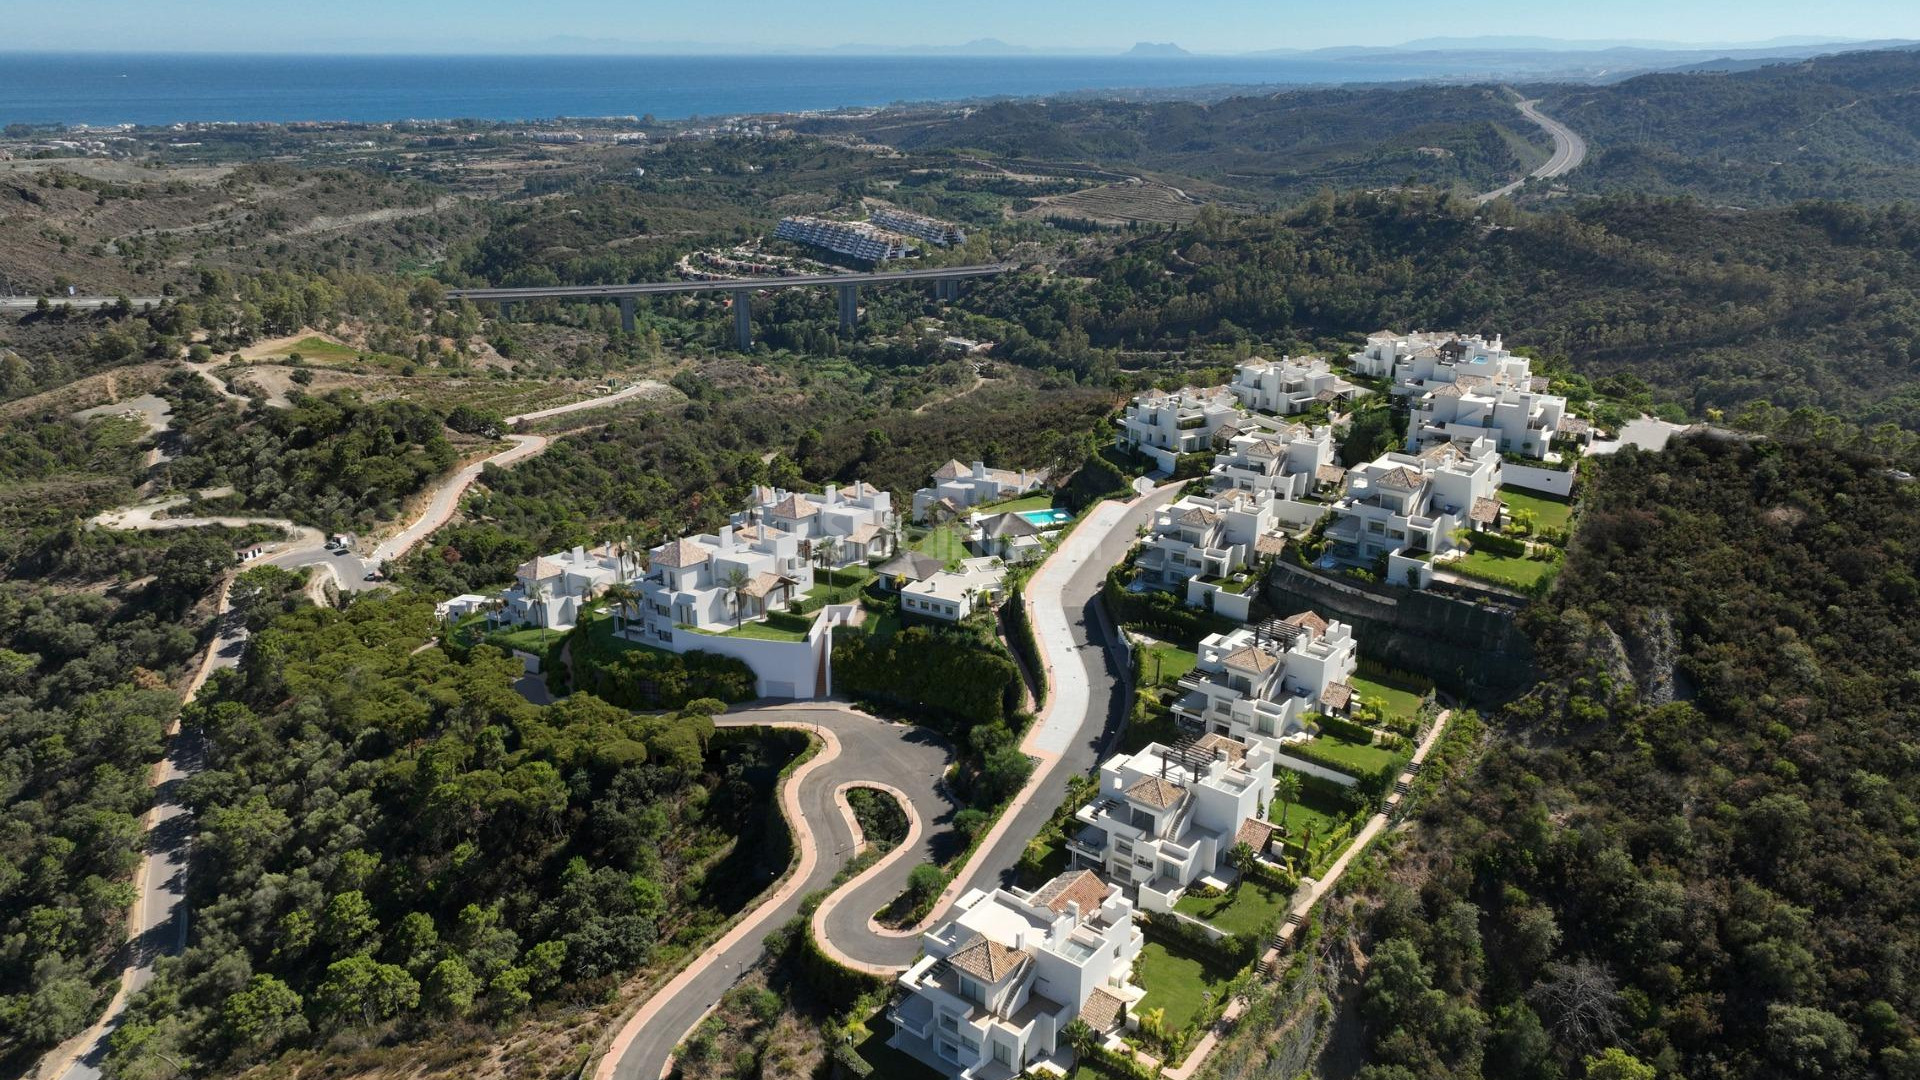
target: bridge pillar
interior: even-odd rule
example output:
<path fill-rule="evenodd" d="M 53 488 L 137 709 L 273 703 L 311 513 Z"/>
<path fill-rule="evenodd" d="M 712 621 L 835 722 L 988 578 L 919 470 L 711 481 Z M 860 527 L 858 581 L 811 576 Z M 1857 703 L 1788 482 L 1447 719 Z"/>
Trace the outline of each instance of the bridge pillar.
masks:
<path fill-rule="evenodd" d="M 959 279 L 937 279 L 935 283 L 936 287 L 936 300 L 942 302 L 950 302 L 958 299 L 959 285 Z"/>
<path fill-rule="evenodd" d="M 850 338 L 855 335 L 858 310 L 858 287 L 854 285 L 843 285 L 838 287 L 839 299 L 839 332 L 844 336 Z"/>
<path fill-rule="evenodd" d="M 511 321 L 513 308 L 513 303 L 508 301 L 504 301 L 499 304 L 499 319 L 502 321 Z"/>
<path fill-rule="evenodd" d="M 636 302 L 634 297 L 629 296 L 619 298 L 619 306 L 623 331 L 630 335 L 636 333 Z"/>
<path fill-rule="evenodd" d="M 737 290 L 732 293 L 737 347 L 740 352 L 750 352 L 752 347 L 752 335 L 749 290 Z"/>

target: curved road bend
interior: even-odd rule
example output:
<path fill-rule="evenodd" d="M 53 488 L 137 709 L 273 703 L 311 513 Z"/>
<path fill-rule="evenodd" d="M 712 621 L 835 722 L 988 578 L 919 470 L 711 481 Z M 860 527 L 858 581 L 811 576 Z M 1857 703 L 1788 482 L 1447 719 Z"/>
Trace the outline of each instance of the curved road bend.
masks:
<path fill-rule="evenodd" d="M 1064 796 L 1068 777 L 1091 769 L 1126 717 L 1125 655 L 1116 656 L 1097 599 L 1106 572 L 1133 542 L 1137 528 L 1178 493 L 1172 484 L 1141 501 L 1098 504 L 1029 583 L 1028 594 L 1049 673 L 1048 707 L 1022 744 L 1038 761 L 1035 774 L 919 928 L 891 932 L 873 925 L 871 915 L 901 892 L 914 865 L 958 843 L 950 823 L 955 804 L 931 783 L 934 769 L 944 770 L 948 751 L 934 736 L 914 727 L 884 723 L 849 710 L 800 705 L 741 711 L 717 721 L 730 726 L 783 721 L 823 726 L 845 755 L 789 780 L 802 819 L 794 829 L 801 854 L 801 884 L 784 888 L 655 994 L 628 1020 L 596 1067 L 594 1080 L 658 1080 L 677 1046 L 737 979 L 762 959 L 764 936 L 797 912 L 803 896 L 828 884 L 851 854 L 851 834 L 833 793 L 849 780 L 882 781 L 906 791 L 921 834 L 836 893 L 816 911 L 814 925 L 823 947 L 845 963 L 891 974 L 903 969 L 919 954 L 921 929 L 941 917 L 954 899 L 970 888 L 991 888 L 1010 882 L 1020 856 Z"/>
<path fill-rule="evenodd" d="M 1484 204 L 1513 193 L 1529 179 L 1545 179 L 1561 176 L 1582 164 L 1588 150 L 1584 139 L 1564 124 L 1538 111 L 1538 100 L 1525 100 L 1514 103 L 1520 112 L 1547 132 L 1554 141 L 1555 149 L 1549 160 L 1521 179 L 1474 197 L 1477 204 Z"/>

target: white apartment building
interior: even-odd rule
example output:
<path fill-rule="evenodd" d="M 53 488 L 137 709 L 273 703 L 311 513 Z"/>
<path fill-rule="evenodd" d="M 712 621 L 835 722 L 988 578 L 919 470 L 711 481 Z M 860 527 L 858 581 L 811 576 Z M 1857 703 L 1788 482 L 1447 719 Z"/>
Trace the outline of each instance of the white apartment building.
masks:
<path fill-rule="evenodd" d="M 1047 472 L 990 468 L 978 460 L 967 466 L 956 460 L 951 460 L 932 473 L 932 486 L 920 488 L 913 494 L 912 515 L 914 521 L 925 521 L 936 506 L 952 517 L 972 507 L 1007 500 L 1041 488 L 1047 481 Z"/>
<path fill-rule="evenodd" d="M 1267 414 L 1292 415 L 1319 403 L 1334 405 L 1352 398 L 1358 389 L 1334 371 L 1324 357 L 1283 357 L 1278 361 L 1258 358 L 1239 364 L 1235 379 L 1227 387 L 1246 408 Z"/>
<path fill-rule="evenodd" d="M 738 528 L 757 525 L 806 541 L 807 553 L 816 560 L 837 568 L 892 554 L 896 521 L 890 494 L 862 481 L 843 489 L 831 484 L 820 494 L 790 492 L 776 487 L 756 486 L 749 509 L 732 515 L 732 524 Z"/>
<path fill-rule="evenodd" d="M 610 544 L 590 549 L 577 546 L 566 552 L 536 557 L 515 569 L 515 584 L 499 595 L 503 605 L 492 617 L 495 622 L 560 630 L 570 629 L 577 622 L 581 605 L 617 582 L 631 581 L 639 575 L 638 566 L 624 559 Z"/>
<path fill-rule="evenodd" d="M 807 595 L 814 583 L 814 565 L 802 549 L 803 538 L 766 527 L 729 525 L 718 532 L 683 538 L 651 549 L 647 574 L 639 581 L 639 613 L 628 630 L 628 637 L 677 652 L 701 647 L 699 632 L 719 633 L 786 607 Z"/>
<path fill-rule="evenodd" d="M 1248 822 L 1259 822 L 1274 793 L 1273 748 L 1210 733 L 1174 748 L 1154 742 L 1137 753 L 1116 755 L 1102 764 L 1098 796 L 1075 812 L 1083 826 L 1067 843 L 1075 866 L 1097 871 L 1134 893 L 1138 906 L 1148 911 L 1170 911 L 1189 886 L 1204 879 L 1224 887 L 1231 882 L 1220 874 Z"/>
<path fill-rule="evenodd" d="M 1447 441 L 1463 447 L 1483 438 L 1490 439 L 1501 453 L 1558 461 L 1552 445 L 1557 435 L 1584 433 L 1585 424 L 1573 424 L 1564 397 L 1548 393 L 1548 379 L 1531 374 L 1531 360 L 1507 351 L 1500 338 L 1424 333 L 1402 336 L 1384 331 L 1369 337 L 1366 349 L 1350 357 L 1357 371 L 1393 379 L 1395 393 L 1412 399 L 1406 450 L 1414 453 Z"/>
<path fill-rule="evenodd" d="M 1345 473 L 1346 493 L 1332 507 L 1337 520 L 1325 531 L 1329 546 L 1323 559 L 1330 565 L 1371 566 L 1383 555 L 1388 557 L 1388 582 L 1424 588 L 1431 580 L 1431 558 L 1455 549 L 1454 531 L 1461 528 L 1480 529 L 1496 524 L 1502 507 L 1497 497 L 1502 475 L 1502 460 L 1492 441 L 1482 438 L 1463 448 L 1450 443 L 1439 444 L 1417 454 L 1389 453 Z"/>
<path fill-rule="evenodd" d="M 1193 732 L 1222 736 L 1271 749 L 1304 734 L 1304 717 L 1313 713 L 1344 714 L 1352 702 L 1351 680 L 1358 668 L 1357 641 L 1348 625 L 1307 611 L 1257 627 L 1243 627 L 1226 634 L 1212 634 L 1201 642 L 1195 667 L 1179 681 L 1183 693 L 1173 703 L 1173 711 L 1182 726 Z"/>
<path fill-rule="evenodd" d="M 1061 1031 L 1078 1017 L 1108 1035 L 1125 1022 L 1125 1012 L 1145 994 L 1129 980 L 1144 938 L 1133 922 L 1134 908 L 1121 890 L 1085 870 L 1062 874 L 1031 894 L 1017 889 L 971 890 L 958 901 L 954 918 L 922 935 L 924 953 L 896 982 L 899 993 L 889 1013 L 895 1029 L 889 1044 L 956 1080 L 1003 1080 L 1020 1075 L 1034 1063 L 1048 1062 L 1064 1073 L 1072 1057 Z"/>
<path fill-rule="evenodd" d="M 1116 443 L 1119 448 L 1152 459 L 1159 468 L 1171 474 L 1177 466 L 1180 455 L 1212 451 L 1215 432 L 1225 425 L 1238 425 L 1245 415 L 1235 395 L 1224 387 L 1201 389 L 1188 387 L 1172 393 L 1153 389 L 1135 396 L 1121 418 Z"/>
<path fill-rule="evenodd" d="M 798 215 L 782 218 L 775 230 L 775 237 L 820 248 L 858 260 L 875 263 L 910 256 L 915 250 L 909 237 L 863 222 L 847 222 L 812 216 Z"/>
<path fill-rule="evenodd" d="M 899 589 L 903 611 L 948 622 L 958 622 L 977 611 L 991 608 L 1003 596 L 1006 573 L 1006 566 L 999 558 L 989 556 L 963 560 L 958 571 L 940 570 L 921 580 L 905 584 Z"/>
<path fill-rule="evenodd" d="M 1277 531 L 1274 511 L 1277 501 L 1271 496 L 1232 491 L 1214 497 L 1186 496 L 1156 512 L 1150 532 L 1134 562 L 1138 581 L 1146 587 L 1181 594 L 1190 606 L 1206 608 L 1230 618 L 1245 618 L 1257 583 L 1250 575 L 1264 556 L 1279 554 L 1285 538 Z"/>
<path fill-rule="evenodd" d="M 965 242 L 966 234 L 959 225 L 890 206 L 878 205 L 870 209 L 869 218 L 872 225 L 939 246 L 954 246 Z"/>
<path fill-rule="evenodd" d="M 1312 526 L 1327 510 L 1318 493 L 1340 483 L 1345 472 L 1338 466 L 1335 441 L 1331 426 L 1310 427 L 1254 417 L 1254 423 L 1230 438 L 1227 447 L 1217 454 L 1210 474 L 1215 495 L 1238 492 L 1276 500 L 1273 512 L 1277 526 L 1298 529 Z"/>

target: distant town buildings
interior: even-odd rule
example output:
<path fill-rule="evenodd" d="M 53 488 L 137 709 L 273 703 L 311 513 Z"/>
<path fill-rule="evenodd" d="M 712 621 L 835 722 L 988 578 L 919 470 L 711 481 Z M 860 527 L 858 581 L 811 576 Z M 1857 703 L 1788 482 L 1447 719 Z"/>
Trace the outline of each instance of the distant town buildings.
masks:
<path fill-rule="evenodd" d="M 812 216 L 798 215 L 783 218 L 775 229 L 775 237 L 819 248 L 862 261 L 876 263 L 906 257 L 914 252 L 912 240 L 907 236 L 863 222 L 847 222 Z"/>

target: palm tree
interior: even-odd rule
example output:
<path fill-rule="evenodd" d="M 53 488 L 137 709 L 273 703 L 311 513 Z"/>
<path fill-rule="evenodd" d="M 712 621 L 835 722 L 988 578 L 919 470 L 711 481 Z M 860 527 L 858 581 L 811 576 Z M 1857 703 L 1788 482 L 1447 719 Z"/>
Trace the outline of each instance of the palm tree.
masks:
<path fill-rule="evenodd" d="M 604 594 L 612 610 L 616 628 L 616 634 L 623 633 L 631 617 L 629 605 L 640 598 L 639 592 L 624 582 L 615 582 L 607 588 Z"/>
<path fill-rule="evenodd" d="M 723 579 L 723 586 L 727 591 L 732 604 L 736 628 L 741 625 L 743 603 L 746 588 L 752 580 L 744 569 L 737 566 L 727 571 Z"/>
<path fill-rule="evenodd" d="M 536 615 L 536 621 L 543 629 L 545 626 L 545 611 L 543 602 L 546 598 L 547 593 L 545 587 L 537 580 L 531 580 L 526 585 L 525 594 Z"/>
<path fill-rule="evenodd" d="M 831 570 L 836 561 L 841 543 L 840 538 L 828 535 L 815 539 L 813 549 L 816 565 L 823 570 Z"/>
<path fill-rule="evenodd" d="M 1276 771 L 1275 782 L 1275 795 L 1282 803 L 1283 812 L 1280 824 L 1284 832 L 1291 803 L 1299 798 L 1302 786 L 1300 775 L 1289 769 Z"/>

